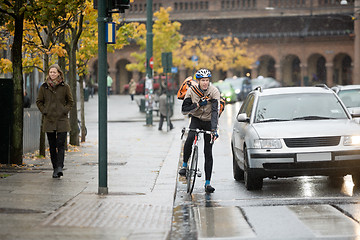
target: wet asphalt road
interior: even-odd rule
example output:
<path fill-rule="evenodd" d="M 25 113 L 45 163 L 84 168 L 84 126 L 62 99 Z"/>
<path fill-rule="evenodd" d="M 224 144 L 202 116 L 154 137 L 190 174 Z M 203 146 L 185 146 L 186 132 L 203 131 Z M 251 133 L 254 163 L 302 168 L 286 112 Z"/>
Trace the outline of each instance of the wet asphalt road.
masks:
<path fill-rule="evenodd" d="M 174 207 L 172 231 L 169 239 L 309 239 L 360 239 L 360 190 L 354 186 L 350 175 L 346 176 L 338 181 L 333 182 L 322 176 L 273 179 L 264 179 L 263 189 L 259 191 L 247 191 L 242 182 L 237 182 L 233 179 L 232 170 L 232 158 L 230 144 L 232 125 L 236 114 L 240 106 L 240 102 L 231 105 L 227 105 L 225 111 L 220 119 L 220 137 L 213 147 L 214 161 L 212 184 L 217 190 L 212 194 L 204 194 L 204 173 L 202 178 L 197 178 L 193 193 L 190 197 L 186 192 L 186 182 L 182 176 L 178 180 Z M 203 171 L 202 139 L 199 144 L 199 167 Z"/>

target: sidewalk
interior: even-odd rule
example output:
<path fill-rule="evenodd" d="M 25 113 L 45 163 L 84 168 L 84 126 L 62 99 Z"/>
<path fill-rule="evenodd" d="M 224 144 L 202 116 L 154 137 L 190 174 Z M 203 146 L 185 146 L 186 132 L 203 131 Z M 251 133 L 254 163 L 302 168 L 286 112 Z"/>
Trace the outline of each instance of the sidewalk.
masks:
<path fill-rule="evenodd" d="M 145 113 L 141 113 L 137 104 L 131 101 L 128 95 L 124 96 L 112 95 L 108 99 L 108 195 L 98 195 L 98 106 L 97 95 L 85 102 L 86 125 L 88 130 L 86 142 L 77 147 L 70 146 L 65 158 L 64 178 L 58 179 L 53 179 L 49 156 L 45 159 L 38 159 L 28 158 L 24 159 L 26 166 L 18 170 L 10 170 L 0 169 L 0 176 L 5 177 L 0 179 L 0 239 L 135 239 L 166 239 L 171 228 L 173 203 L 176 186 L 177 172 L 181 146 L 180 129 L 187 124 L 187 120 L 182 116 L 180 109 L 181 101 L 175 100 L 174 115 L 172 119 L 175 129 L 171 131 L 158 131 L 158 117 L 154 112 L 153 119 L 153 127 L 145 126 Z M 162 128 L 166 130 L 166 122 Z"/>

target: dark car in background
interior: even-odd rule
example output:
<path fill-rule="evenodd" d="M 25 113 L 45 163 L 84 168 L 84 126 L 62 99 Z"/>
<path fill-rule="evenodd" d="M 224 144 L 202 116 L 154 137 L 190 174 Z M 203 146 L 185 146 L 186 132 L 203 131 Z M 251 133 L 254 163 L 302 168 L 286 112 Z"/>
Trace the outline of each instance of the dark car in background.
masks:
<path fill-rule="evenodd" d="M 339 97 L 343 102 L 349 111 L 354 117 L 357 122 L 360 122 L 360 85 L 338 85 L 331 88 Z"/>
<path fill-rule="evenodd" d="M 138 95 L 145 94 L 145 78 L 138 80 L 136 87 L 136 94 Z M 153 79 L 153 89 L 154 93 L 160 93 L 160 78 L 159 76 L 155 76 Z M 177 90 L 177 86 L 173 79 L 172 80 L 169 76 L 168 78 L 168 90 L 178 91 Z M 130 84 L 125 84 L 124 87 L 124 92 L 127 93 L 128 93 L 129 85 Z M 166 80 L 166 76 L 161 76 L 161 80 L 165 85 Z"/>
<path fill-rule="evenodd" d="M 230 83 L 234 89 L 237 96 L 237 100 L 242 101 L 245 99 L 249 92 L 251 92 L 252 88 L 252 84 L 250 78 L 246 77 L 234 77 L 232 78 L 227 78 L 223 81 Z"/>

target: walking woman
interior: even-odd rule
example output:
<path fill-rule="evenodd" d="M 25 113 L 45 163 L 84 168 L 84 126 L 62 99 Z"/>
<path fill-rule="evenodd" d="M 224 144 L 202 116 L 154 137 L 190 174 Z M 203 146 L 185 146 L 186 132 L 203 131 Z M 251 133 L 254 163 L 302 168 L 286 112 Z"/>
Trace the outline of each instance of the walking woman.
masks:
<path fill-rule="evenodd" d="M 64 82 L 64 75 L 60 68 L 56 63 L 49 68 L 45 81 L 40 87 L 36 103 L 43 116 L 42 130 L 46 132 L 50 148 L 51 161 L 54 169 L 52 178 L 58 178 L 63 176 L 64 159 L 65 149 L 65 141 L 67 136 L 67 132 L 70 131 L 70 125 L 68 117 L 68 114 L 74 104 L 73 99 L 69 85 Z"/>

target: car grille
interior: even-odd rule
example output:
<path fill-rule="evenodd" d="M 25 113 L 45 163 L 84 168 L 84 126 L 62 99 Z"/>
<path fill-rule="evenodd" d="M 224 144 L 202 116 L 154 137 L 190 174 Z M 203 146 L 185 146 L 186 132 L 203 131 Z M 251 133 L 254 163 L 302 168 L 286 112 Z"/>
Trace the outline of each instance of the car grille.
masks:
<path fill-rule="evenodd" d="M 339 144 L 341 136 L 333 136 L 331 137 L 322 137 L 302 138 L 288 138 L 284 139 L 284 141 L 287 147 L 292 148 L 311 147 L 315 147 L 332 146 L 336 146 Z"/>

